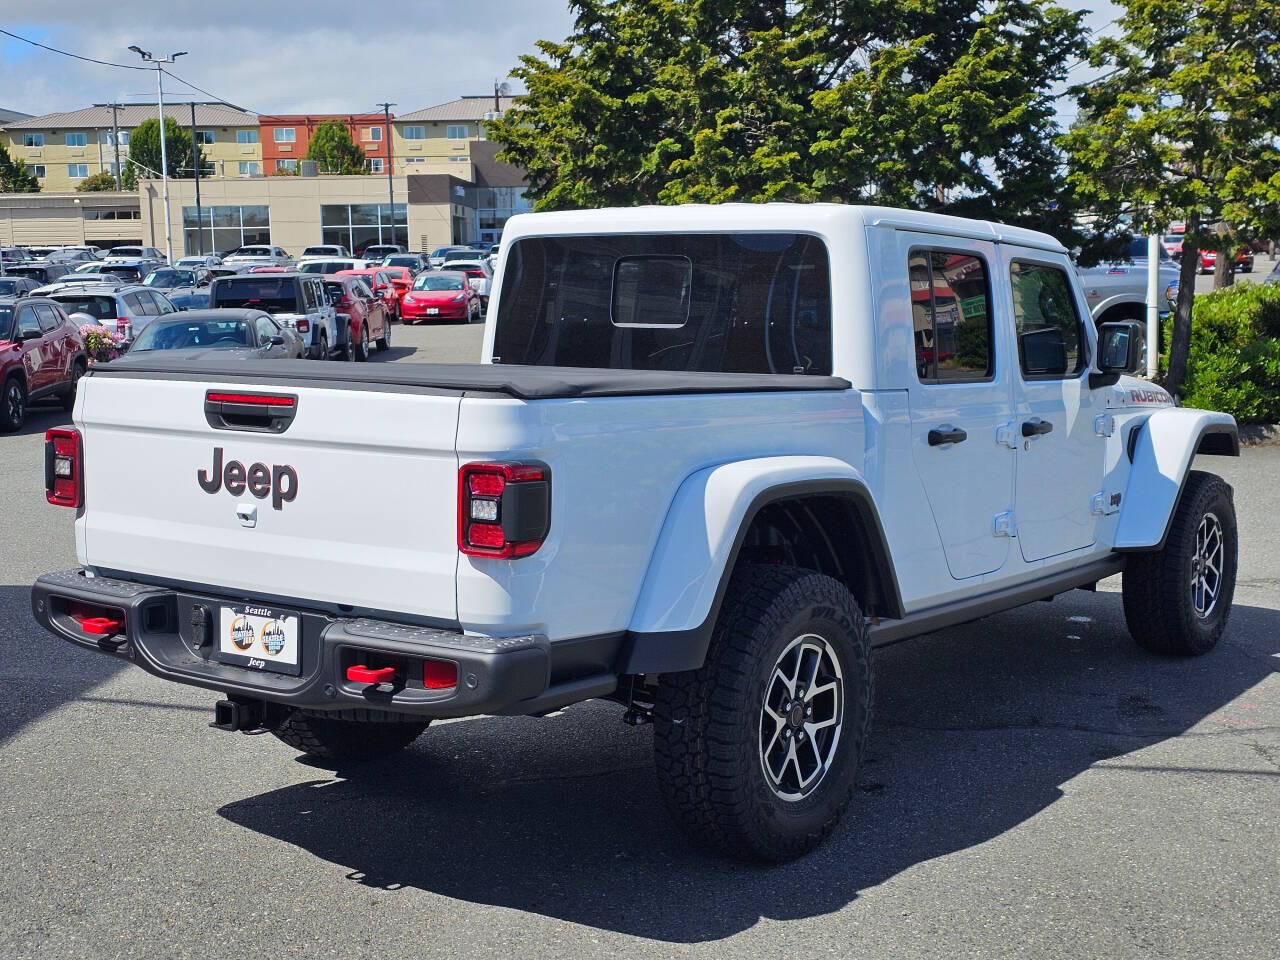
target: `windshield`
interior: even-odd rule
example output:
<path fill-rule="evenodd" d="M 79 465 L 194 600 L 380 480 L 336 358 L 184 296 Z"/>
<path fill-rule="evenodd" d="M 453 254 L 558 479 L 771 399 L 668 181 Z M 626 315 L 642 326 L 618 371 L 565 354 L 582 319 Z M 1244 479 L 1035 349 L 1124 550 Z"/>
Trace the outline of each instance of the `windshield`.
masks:
<path fill-rule="evenodd" d="M 495 363 L 650 370 L 829 375 L 832 369 L 830 268 L 826 247 L 818 238 L 798 233 L 718 233 L 536 237 L 517 241 L 509 248 L 494 342 Z"/>
<path fill-rule="evenodd" d="M 136 279 L 142 276 L 141 270 L 137 267 L 125 265 L 107 265 L 99 273 Z"/>
<path fill-rule="evenodd" d="M 144 281 L 145 285 L 162 288 L 190 287 L 195 285 L 196 279 L 194 272 L 187 270 L 161 269 L 152 273 Z"/>
<path fill-rule="evenodd" d="M 273 278 L 268 274 L 222 281 L 216 285 L 211 301 L 214 307 L 250 307 L 273 313 L 292 313 L 298 310 L 294 280 L 289 278 Z"/>
<path fill-rule="evenodd" d="M 98 320 L 113 320 L 117 318 L 116 302 L 115 297 L 107 295 L 73 294 L 57 294 L 52 298 L 61 305 L 66 313 L 84 313 Z"/>
<path fill-rule="evenodd" d="M 242 320 L 193 322 L 185 321 L 153 322 L 148 324 L 135 340 L 129 352 L 190 348 L 194 347 L 215 348 L 230 348 L 252 346 L 251 332 L 248 323 Z"/>
<path fill-rule="evenodd" d="M 270 247 L 264 247 L 249 246 L 242 247 L 234 251 L 232 255 L 244 257 L 269 257 L 273 255 L 272 251 Z"/>
<path fill-rule="evenodd" d="M 121 246 L 112 249 L 109 253 L 110 256 L 117 257 L 142 257 L 142 247 Z"/>
<path fill-rule="evenodd" d="M 458 291 L 463 289 L 463 277 L 446 275 L 438 273 L 423 273 L 414 281 L 413 290 L 434 291 Z"/>
<path fill-rule="evenodd" d="M 6 340 L 11 339 L 13 334 L 12 325 L 13 311 L 11 306 L 5 305 L 0 305 L 0 340 Z"/>
<path fill-rule="evenodd" d="M 17 280 L 0 278 L 0 295 L 10 296 L 14 295 L 19 285 Z"/>
<path fill-rule="evenodd" d="M 336 247 L 328 246 L 314 246 L 303 249 L 303 256 L 332 256 L 340 252 Z"/>
<path fill-rule="evenodd" d="M 383 262 L 383 266 L 397 266 L 409 268 L 416 267 L 419 262 L 416 255 L 389 255 Z"/>
<path fill-rule="evenodd" d="M 441 258 L 450 252 L 459 249 L 456 247 L 448 246 L 439 248 L 432 252 L 431 257 Z"/>
<path fill-rule="evenodd" d="M 474 260 L 476 257 L 476 253 L 474 250 L 466 249 L 464 250 L 457 250 L 448 252 L 444 254 L 444 260 L 448 262 L 456 260 Z"/>
<path fill-rule="evenodd" d="M 353 269 L 351 261 L 312 261 L 303 264 L 298 268 L 300 272 L 325 275 L 336 273 L 342 270 Z"/>

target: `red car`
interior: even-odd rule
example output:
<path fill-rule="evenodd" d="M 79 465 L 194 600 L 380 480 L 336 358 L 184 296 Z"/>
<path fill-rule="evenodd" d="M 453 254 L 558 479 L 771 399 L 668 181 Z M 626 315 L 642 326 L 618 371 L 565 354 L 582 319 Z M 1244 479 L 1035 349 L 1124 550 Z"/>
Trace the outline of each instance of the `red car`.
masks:
<path fill-rule="evenodd" d="M 415 323 L 443 320 L 459 320 L 470 323 L 482 316 L 479 296 L 461 271 L 427 271 L 418 275 L 410 291 L 406 293 L 402 305 L 404 323 Z"/>
<path fill-rule="evenodd" d="M 1249 248 L 1242 248 L 1238 253 L 1235 259 L 1235 269 L 1241 272 L 1252 273 L 1254 268 L 1254 254 Z M 1213 273 L 1216 265 L 1216 252 L 1211 250 L 1198 250 L 1199 262 L 1197 268 L 1201 274 Z"/>
<path fill-rule="evenodd" d="M 341 271 L 324 278 L 326 289 L 340 319 L 345 317 L 350 327 L 347 354 L 347 360 L 367 361 L 370 353 L 369 347 L 370 339 L 375 340 L 378 351 L 385 351 L 390 347 L 391 329 L 384 302 L 370 290 L 361 271 Z"/>
<path fill-rule="evenodd" d="M 29 401 L 58 397 L 68 412 L 73 406 L 79 379 L 87 369 L 87 358 L 77 325 L 70 320 L 58 304 L 46 298 L 32 297 L 0 302 L 0 431 L 15 431 L 23 426 Z"/>
<path fill-rule="evenodd" d="M 363 277 L 366 283 L 385 305 L 388 317 L 394 322 L 401 318 L 400 297 L 388 273 L 388 269 L 383 267 L 371 267 L 349 271 L 341 271 L 338 275 L 350 275 Z"/>
<path fill-rule="evenodd" d="M 386 274 L 392 285 L 397 296 L 398 306 L 402 305 L 404 296 L 412 286 L 414 275 L 411 269 L 406 266 L 384 266 L 380 269 Z"/>

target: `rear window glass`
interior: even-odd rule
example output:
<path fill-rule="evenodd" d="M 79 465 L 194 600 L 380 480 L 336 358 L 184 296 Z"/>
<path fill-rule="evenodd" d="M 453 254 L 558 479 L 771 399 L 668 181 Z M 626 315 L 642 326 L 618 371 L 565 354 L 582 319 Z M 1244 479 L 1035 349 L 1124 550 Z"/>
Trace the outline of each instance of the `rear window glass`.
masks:
<path fill-rule="evenodd" d="M 53 297 L 62 307 L 67 314 L 84 313 L 98 320 L 113 320 L 117 318 L 116 301 L 115 296 L 91 296 L 68 294 L 59 294 Z"/>
<path fill-rule="evenodd" d="M 295 281 L 291 278 L 273 278 L 269 275 L 254 275 L 242 278 L 238 277 L 220 281 L 216 284 L 211 300 L 214 307 L 248 307 L 272 313 L 298 312 Z"/>
<path fill-rule="evenodd" d="M 495 331 L 494 363 L 683 371 L 830 375 L 832 367 L 829 255 L 821 239 L 797 233 L 719 233 L 676 235 L 631 235 L 524 238 L 510 246 Z"/>

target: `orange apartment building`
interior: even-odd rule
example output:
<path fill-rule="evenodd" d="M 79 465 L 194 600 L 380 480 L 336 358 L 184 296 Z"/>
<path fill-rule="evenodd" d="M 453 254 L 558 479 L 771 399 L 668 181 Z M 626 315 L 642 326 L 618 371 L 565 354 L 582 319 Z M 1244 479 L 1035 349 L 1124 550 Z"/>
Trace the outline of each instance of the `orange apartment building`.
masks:
<path fill-rule="evenodd" d="M 354 142 L 365 151 L 367 167 L 374 173 L 385 173 L 390 156 L 390 141 L 384 128 L 385 116 L 381 113 L 360 114 L 259 115 L 259 124 L 263 167 L 261 172 L 268 176 L 284 170 L 295 170 L 299 161 L 306 158 L 311 137 L 319 124 L 332 120 L 338 120 L 346 124 Z"/>

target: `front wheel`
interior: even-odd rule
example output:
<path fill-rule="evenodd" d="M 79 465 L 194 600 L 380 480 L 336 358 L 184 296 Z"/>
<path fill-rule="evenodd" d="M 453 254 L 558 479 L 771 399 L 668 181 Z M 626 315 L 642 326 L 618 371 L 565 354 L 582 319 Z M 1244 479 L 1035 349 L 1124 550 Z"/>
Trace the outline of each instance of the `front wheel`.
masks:
<path fill-rule="evenodd" d="M 20 429 L 25 421 L 27 394 L 24 383 L 17 375 L 8 378 L 0 395 L 0 431 L 12 432 Z"/>
<path fill-rule="evenodd" d="M 378 711 L 344 711 L 358 715 L 352 718 L 327 716 L 294 710 L 271 731 L 276 737 L 291 747 L 317 759 L 335 762 L 356 762 L 376 759 L 397 752 L 412 743 L 429 725 L 430 720 L 388 719 Z"/>
<path fill-rule="evenodd" d="M 392 332 L 391 331 L 391 318 L 384 319 L 383 336 L 375 341 L 378 352 L 384 352 L 390 349 Z"/>
<path fill-rule="evenodd" d="M 356 351 L 356 360 L 359 362 L 364 362 L 368 360 L 370 354 L 368 328 L 366 324 L 362 323 L 360 329 L 360 334 L 357 342 Z"/>
<path fill-rule="evenodd" d="M 748 566 L 735 573 L 714 630 L 704 665 L 697 670 L 661 676 L 654 709 L 655 758 L 659 784 L 671 812 L 687 832 L 733 856 L 772 862 L 791 860 L 817 847 L 833 830 L 852 796 L 871 717 L 872 677 L 868 631 L 856 601 L 839 581 L 811 571 L 783 566 Z"/>
<path fill-rule="evenodd" d="M 1127 563 L 1122 583 L 1125 618 L 1132 637 L 1143 648 L 1160 654 L 1189 656 L 1206 653 L 1214 647 L 1224 632 L 1232 603 L 1237 569 L 1237 528 L 1231 487 L 1217 475 L 1193 470 L 1188 475 L 1162 550 L 1131 556 Z"/>

